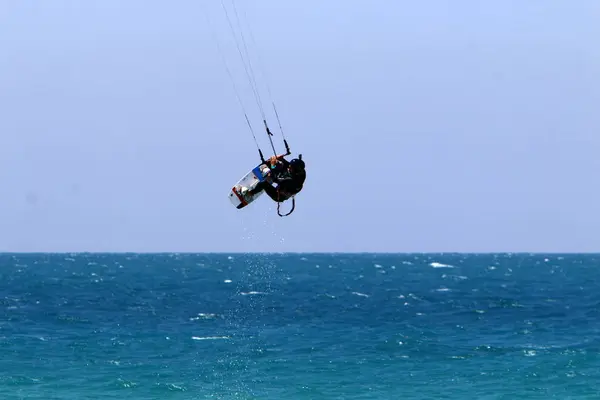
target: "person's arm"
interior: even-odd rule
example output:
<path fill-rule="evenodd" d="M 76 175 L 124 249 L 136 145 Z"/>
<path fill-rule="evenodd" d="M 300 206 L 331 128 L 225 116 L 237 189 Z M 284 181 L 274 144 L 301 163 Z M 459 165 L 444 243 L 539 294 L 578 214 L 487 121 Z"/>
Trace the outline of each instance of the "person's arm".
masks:
<path fill-rule="evenodd" d="M 269 158 L 268 162 L 270 166 L 274 166 L 275 165 L 277 161 L 284 161 L 282 162 L 286 163 L 286 160 L 283 158 L 287 155 L 285 154 L 280 154 L 282 155 L 272 156 Z"/>

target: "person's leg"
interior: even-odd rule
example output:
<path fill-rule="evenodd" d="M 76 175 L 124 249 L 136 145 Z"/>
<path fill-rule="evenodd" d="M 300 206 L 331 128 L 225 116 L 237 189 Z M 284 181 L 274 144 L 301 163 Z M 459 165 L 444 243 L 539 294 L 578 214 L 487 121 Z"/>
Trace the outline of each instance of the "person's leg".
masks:
<path fill-rule="evenodd" d="M 255 188 L 247 192 L 248 195 L 254 195 L 258 193 L 263 189 L 271 199 L 276 202 L 282 202 L 288 199 L 287 197 L 279 193 L 277 188 L 274 187 L 266 181 L 262 181 L 257 184 Z"/>
<path fill-rule="evenodd" d="M 258 182 L 255 187 L 247 192 L 247 195 L 254 195 L 258 193 L 263 190 L 264 190 L 264 183 L 266 182 Z"/>
<path fill-rule="evenodd" d="M 279 198 L 278 190 L 276 188 L 269 184 L 265 182 L 260 182 L 266 184 L 262 186 L 264 187 L 263 188 L 267 194 L 273 201 L 278 202 L 283 200 Z"/>

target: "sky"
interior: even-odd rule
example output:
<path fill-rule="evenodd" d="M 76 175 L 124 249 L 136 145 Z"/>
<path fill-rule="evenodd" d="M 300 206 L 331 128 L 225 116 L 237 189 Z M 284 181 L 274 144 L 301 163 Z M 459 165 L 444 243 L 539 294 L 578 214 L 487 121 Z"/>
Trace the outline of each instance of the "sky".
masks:
<path fill-rule="evenodd" d="M 341 0 L 235 0 L 267 116 L 279 153 L 284 149 L 270 103 L 273 99 L 293 154 L 302 153 L 308 177 L 291 216 L 278 217 L 275 204 L 266 195 L 239 211 L 226 198 L 233 184 L 260 161 L 244 116 L 246 110 L 266 156 L 273 153 L 220 0 L 191 1 L 109 0 L 35 2 L 14 0 L 0 2 L 0 251 L 223 252 L 599 252 L 600 92 L 600 3 L 594 0 L 465 2 L 447 1 L 409 2 Z M 232 21 L 236 22 L 231 0 L 222 0 Z M 286 213 L 292 205 L 287 202 L 280 207 Z M 244 108 L 237 103 L 236 87 Z"/>

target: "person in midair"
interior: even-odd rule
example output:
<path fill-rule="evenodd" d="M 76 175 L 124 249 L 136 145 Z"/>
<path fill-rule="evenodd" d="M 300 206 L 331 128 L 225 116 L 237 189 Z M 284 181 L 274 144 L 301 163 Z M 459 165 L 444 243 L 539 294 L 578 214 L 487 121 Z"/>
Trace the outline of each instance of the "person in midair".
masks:
<path fill-rule="evenodd" d="M 285 155 L 272 156 L 266 163 L 270 169 L 266 180 L 258 183 L 255 188 L 243 193 L 250 195 L 254 195 L 264 190 L 271 199 L 276 202 L 283 202 L 302 191 L 306 177 L 305 164 L 300 153 L 298 157 L 288 161 L 285 159 Z M 268 180 L 277 184 L 277 187 L 273 186 Z"/>

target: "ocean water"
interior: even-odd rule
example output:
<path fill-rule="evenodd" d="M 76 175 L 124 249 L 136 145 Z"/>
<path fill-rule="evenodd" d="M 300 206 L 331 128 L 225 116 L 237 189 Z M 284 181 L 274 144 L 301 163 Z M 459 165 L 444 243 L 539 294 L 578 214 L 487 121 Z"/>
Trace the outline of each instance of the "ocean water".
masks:
<path fill-rule="evenodd" d="M 5 254 L 0 255 L 0 352 L 0 399 L 513 399 L 600 399 L 600 255 L 454 254 Z"/>

